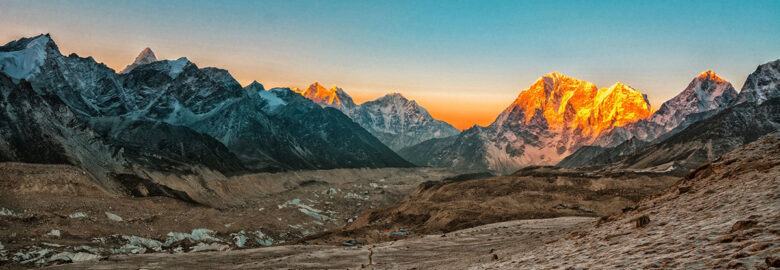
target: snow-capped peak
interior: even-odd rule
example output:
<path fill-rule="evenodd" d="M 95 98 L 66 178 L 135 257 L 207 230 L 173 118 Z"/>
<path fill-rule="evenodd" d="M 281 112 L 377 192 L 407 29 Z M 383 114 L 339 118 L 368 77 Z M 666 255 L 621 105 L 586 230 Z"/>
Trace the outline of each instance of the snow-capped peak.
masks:
<path fill-rule="evenodd" d="M 169 73 L 169 74 L 171 78 L 175 78 L 182 72 L 184 68 L 190 62 L 186 57 L 182 57 L 178 59 L 173 61 L 168 61 L 168 64 L 170 68 Z"/>
<path fill-rule="evenodd" d="M 30 77 L 40 71 L 40 68 L 43 64 L 46 58 L 46 46 L 51 40 L 48 35 L 40 35 L 36 37 L 28 40 L 23 39 L 9 43 L 4 46 L 0 47 L 0 71 L 10 77 L 16 82 L 22 79 L 29 80 Z M 22 46 L 19 42 L 28 42 Z"/>
<path fill-rule="evenodd" d="M 158 61 L 153 51 L 148 47 L 144 49 L 143 49 L 135 59 L 134 62 L 129 65 L 120 72 L 120 74 L 124 74 L 128 73 L 138 66 L 151 63 Z"/>

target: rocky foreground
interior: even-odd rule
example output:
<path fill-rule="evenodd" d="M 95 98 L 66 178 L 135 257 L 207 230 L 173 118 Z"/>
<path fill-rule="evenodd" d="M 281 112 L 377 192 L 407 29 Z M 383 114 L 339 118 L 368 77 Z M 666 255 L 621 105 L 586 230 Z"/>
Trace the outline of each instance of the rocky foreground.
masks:
<path fill-rule="evenodd" d="M 583 269 L 604 268 L 615 269 L 638 268 L 656 268 L 707 269 L 730 268 L 766 269 L 780 266 L 780 165 L 780 132 L 775 132 L 725 155 L 719 161 L 704 165 L 665 192 L 644 200 L 627 212 L 603 219 L 596 227 L 571 235 L 571 239 L 547 245 L 537 250 L 522 252 L 476 268 L 483 269 L 529 268 L 550 269 Z"/>

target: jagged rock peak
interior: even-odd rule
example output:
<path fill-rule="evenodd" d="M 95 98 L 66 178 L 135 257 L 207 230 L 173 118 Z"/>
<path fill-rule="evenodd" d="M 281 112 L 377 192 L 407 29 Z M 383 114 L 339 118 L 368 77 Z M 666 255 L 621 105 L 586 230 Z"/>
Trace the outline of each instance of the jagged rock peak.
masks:
<path fill-rule="evenodd" d="M 252 92 L 256 93 L 261 91 L 265 91 L 265 89 L 263 85 L 255 80 L 254 81 L 245 87 L 243 88 L 251 92 Z"/>
<path fill-rule="evenodd" d="M 706 70 L 696 77 L 697 79 L 712 80 L 710 81 L 721 82 L 725 82 L 725 80 L 718 76 L 714 71 L 710 70 Z"/>
<path fill-rule="evenodd" d="M 355 105 L 351 98 L 347 93 L 337 86 L 333 86 L 332 88 L 328 89 L 318 82 L 313 82 L 306 90 L 300 91 L 294 91 L 322 106 L 327 106 L 339 108 L 343 106 L 352 107 Z"/>
<path fill-rule="evenodd" d="M 738 96 L 736 103 L 752 102 L 757 104 L 761 104 L 765 101 L 776 97 L 780 97 L 780 59 L 779 59 L 758 66 L 754 72 L 749 75 Z"/>
<path fill-rule="evenodd" d="M 131 71 L 135 68 L 141 65 L 152 63 L 158 61 L 153 51 L 148 47 L 144 48 L 139 54 L 134 60 L 135 61 L 123 69 L 120 73 L 121 74 L 129 73 Z"/>

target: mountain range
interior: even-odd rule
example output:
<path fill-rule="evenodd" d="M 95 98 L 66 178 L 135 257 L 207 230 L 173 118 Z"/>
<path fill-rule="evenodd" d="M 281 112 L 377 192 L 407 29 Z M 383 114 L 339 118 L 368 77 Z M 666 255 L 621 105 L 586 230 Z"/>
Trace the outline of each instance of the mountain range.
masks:
<path fill-rule="evenodd" d="M 444 121 L 434 119 L 425 108 L 419 105 L 413 100 L 409 100 L 400 93 L 391 93 L 371 101 L 365 102 L 359 105 L 355 104 L 353 100 L 343 89 L 336 87 L 328 89 L 315 82 L 305 90 L 296 92 L 308 98 L 324 107 L 332 107 L 340 110 L 392 149 L 396 151 L 430 139 L 441 138 L 457 135 L 461 132 Z"/>
<path fill-rule="evenodd" d="M 20 161 L 38 163 L 69 163 L 85 168 L 109 190 L 131 189 L 115 179 L 132 177 L 135 182 L 154 183 L 164 191 L 160 174 L 197 175 L 204 171 L 228 175 L 253 171 L 377 167 L 408 167 L 413 165 L 403 159 L 340 111 L 333 108 L 323 108 L 289 89 L 272 91 L 261 94 L 256 85 L 242 86 L 225 70 L 214 68 L 200 68 L 186 58 L 174 60 L 157 60 L 150 48 L 145 49 L 132 64 L 119 73 L 89 57 L 83 58 L 74 54 L 63 56 L 49 35 L 23 38 L 0 47 L 0 91 L 3 95 L 1 126 L 5 127 L 0 134 L 0 157 L 4 161 Z M 182 184 L 168 182 L 168 187 Z"/>
<path fill-rule="evenodd" d="M 611 164 L 625 159 L 621 166 L 626 168 L 645 169 L 665 164 L 661 170 L 676 170 L 683 172 L 699 164 L 713 160 L 732 149 L 778 129 L 779 115 L 775 98 L 779 96 L 780 74 L 777 60 L 760 66 L 748 79 L 739 94 L 730 83 L 708 70 L 695 77 L 685 89 L 653 112 L 644 95 L 624 84 L 618 83 L 608 88 L 597 89 L 593 84 L 553 72 L 544 76 L 527 89 L 523 90 L 515 101 L 488 127 L 474 126 L 457 136 L 431 140 L 400 150 L 399 155 L 416 164 L 426 166 L 485 169 L 506 173 L 510 173 L 522 167 L 540 165 L 556 165 L 564 167 L 583 167 Z M 674 150 L 660 154 L 658 147 Z"/>
<path fill-rule="evenodd" d="M 730 84 L 711 71 L 706 71 L 698 76 L 679 94 L 662 105 L 660 109 L 647 121 L 639 121 L 620 130 L 615 129 L 620 136 L 605 136 L 613 141 L 602 146 L 596 145 L 583 147 L 559 163 L 561 167 L 594 167 L 614 166 L 637 169 L 651 168 L 655 170 L 668 171 L 676 170 L 682 173 L 703 163 L 715 160 L 723 154 L 735 148 L 752 141 L 763 135 L 780 129 L 780 110 L 778 106 L 780 94 L 780 59 L 760 65 L 749 77 L 738 94 Z"/>
<path fill-rule="evenodd" d="M 600 88 L 589 82 L 555 72 L 544 75 L 526 89 L 487 127 L 475 126 L 461 132 L 445 122 L 433 118 L 426 109 L 399 93 L 392 93 L 358 105 L 344 89 L 313 83 L 307 89 L 265 87 L 257 81 L 242 87 L 227 70 L 211 67 L 201 68 L 184 57 L 174 60 L 158 60 L 151 48 L 146 48 L 119 73 L 92 58 L 71 54 L 64 57 L 48 34 L 9 42 L 0 48 L 0 128 L 0 161 L 73 164 L 86 169 L 108 190 L 131 193 L 140 182 L 147 190 L 188 200 L 199 200 L 177 192 L 176 185 L 200 185 L 192 179 L 166 180 L 166 175 L 191 175 L 202 180 L 209 174 L 230 175 L 249 172 L 312 169 L 429 166 L 489 170 L 507 174 L 526 166 L 555 165 L 566 167 L 609 167 L 662 170 L 685 170 L 778 128 L 777 100 L 780 96 L 780 60 L 761 65 L 750 75 L 739 93 L 725 80 L 709 69 L 695 77 L 685 89 L 654 112 L 644 94 L 623 83 Z"/>

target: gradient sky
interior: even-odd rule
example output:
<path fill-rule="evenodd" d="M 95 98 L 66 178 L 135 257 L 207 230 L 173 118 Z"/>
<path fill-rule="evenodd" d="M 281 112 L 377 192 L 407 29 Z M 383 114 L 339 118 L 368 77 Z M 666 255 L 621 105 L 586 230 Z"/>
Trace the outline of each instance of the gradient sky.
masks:
<path fill-rule="evenodd" d="M 304 87 L 316 80 L 326 86 L 339 85 L 359 102 L 373 99 L 389 92 L 399 92 L 423 105 L 436 117 L 463 129 L 475 124 L 487 125 L 526 88 L 542 75 L 556 71 L 606 87 L 619 80 L 647 94 L 652 106 L 656 108 L 685 88 L 692 78 L 708 68 L 713 70 L 740 89 L 746 77 L 757 65 L 780 58 L 780 1 L 372 1 L 30 1 L 0 0 L 0 43 L 49 32 L 65 55 L 74 52 L 82 56 L 90 56 L 119 71 L 145 47 L 151 47 L 160 59 L 172 59 L 185 56 L 201 67 L 214 66 L 227 69 L 244 85 L 256 79 L 267 87 L 282 86 Z"/>

